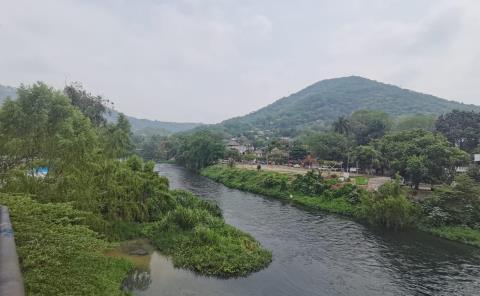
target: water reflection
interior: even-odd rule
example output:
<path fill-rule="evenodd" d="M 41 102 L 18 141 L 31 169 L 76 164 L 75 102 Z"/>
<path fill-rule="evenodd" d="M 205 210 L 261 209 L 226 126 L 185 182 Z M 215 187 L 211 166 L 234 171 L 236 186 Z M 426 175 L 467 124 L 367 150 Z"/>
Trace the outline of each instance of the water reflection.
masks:
<path fill-rule="evenodd" d="M 149 270 L 148 270 L 135 269 L 131 271 L 123 282 L 122 285 L 125 290 L 130 291 L 135 290 L 139 291 L 143 291 L 149 288 L 149 287 L 152 282 L 151 275 Z"/>
<path fill-rule="evenodd" d="M 158 170 L 169 179 L 172 187 L 186 189 L 215 202 L 222 208 L 227 222 L 254 235 L 264 246 L 273 251 L 273 262 L 268 268 L 244 278 L 226 280 L 199 276 L 185 270 L 173 268 L 169 260 L 155 253 L 151 256 L 150 269 L 151 284 L 145 291 L 134 290 L 135 295 L 310 295 L 480 295 L 480 250 L 444 240 L 423 233 L 411 232 L 394 234 L 368 227 L 338 216 L 301 210 L 277 200 L 229 189 L 221 185 L 172 165 L 158 165 Z"/>

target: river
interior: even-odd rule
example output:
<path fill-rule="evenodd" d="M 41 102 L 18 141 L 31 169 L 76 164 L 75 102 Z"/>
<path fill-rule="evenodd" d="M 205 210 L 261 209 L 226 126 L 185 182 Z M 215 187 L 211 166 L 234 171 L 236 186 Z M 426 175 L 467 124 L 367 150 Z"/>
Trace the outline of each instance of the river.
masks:
<path fill-rule="evenodd" d="M 293 295 L 297 296 L 332 295 L 480 295 L 480 250 L 417 232 L 389 233 L 363 225 L 349 219 L 330 214 L 303 210 L 281 201 L 228 188 L 175 165 L 159 164 L 156 169 L 170 180 L 171 187 L 189 190 L 202 197 L 216 203 L 222 208 L 226 222 L 251 234 L 273 253 L 273 262 L 265 269 L 244 278 L 222 279 L 200 276 L 187 270 L 174 268 L 169 260 L 156 252 L 151 256 L 150 271 L 142 275 L 143 284 L 133 291 L 135 295 L 149 296 L 192 295 L 212 296 L 217 295 Z"/>

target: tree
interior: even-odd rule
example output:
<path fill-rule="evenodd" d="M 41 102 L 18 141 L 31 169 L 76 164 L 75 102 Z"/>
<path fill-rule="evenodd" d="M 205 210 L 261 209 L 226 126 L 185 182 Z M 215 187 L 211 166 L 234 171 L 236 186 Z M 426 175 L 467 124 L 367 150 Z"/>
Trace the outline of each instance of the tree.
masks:
<path fill-rule="evenodd" d="M 457 175 L 453 184 L 443 186 L 434 191 L 433 195 L 425 200 L 422 204 L 425 213 L 431 223 L 436 226 L 453 225 L 467 225 L 476 228 L 480 222 L 480 185 L 473 179 L 466 175 Z"/>
<path fill-rule="evenodd" d="M 335 121 L 334 121 L 332 125 L 333 129 L 334 132 L 348 136 L 351 133 L 352 129 L 351 124 L 349 120 L 343 116 L 341 116 Z"/>
<path fill-rule="evenodd" d="M 446 137 L 448 141 L 465 151 L 472 152 L 480 142 L 480 114 L 472 111 L 464 111 L 454 110 L 454 111 L 440 116 L 436 122 L 435 129 Z"/>
<path fill-rule="evenodd" d="M 132 137 L 131 126 L 127 118 L 124 114 L 120 113 L 117 119 L 116 124 L 108 124 L 103 130 L 104 148 L 107 155 L 112 158 L 124 158 L 131 154 L 134 148 L 132 141 Z"/>
<path fill-rule="evenodd" d="M 304 146 L 303 144 L 298 141 L 295 141 L 293 144 L 291 149 L 290 150 L 289 155 L 290 159 L 297 161 L 301 161 L 301 160 L 305 159 L 306 155 L 307 155 L 307 151 Z"/>
<path fill-rule="evenodd" d="M 18 90 L 18 96 L 15 101 L 7 100 L 0 111 L 0 155 L 2 155 L 2 168 L 4 173 L 8 170 L 23 164 L 30 170 L 38 165 L 49 166 L 49 173 L 60 173 L 73 167 L 81 167 L 97 146 L 98 138 L 88 119 L 77 109 L 72 106 L 67 98 L 60 92 L 53 89 L 42 83 L 37 83 L 29 87 L 21 86 Z"/>
<path fill-rule="evenodd" d="M 399 131 L 417 129 L 423 129 L 429 131 L 434 131 L 436 122 L 437 120 L 437 116 L 428 114 L 414 114 L 416 115 L 411 115 L 398 117 L 395 123 L 394 130 Z"/>
<path fill-rule="evenodd" d="M 365 145 L 361 146 L 358 146 L 353 149 L 351 156 L 351 161 L 358 163 L 359 168 L 363 170 L 372 172 L 373 170 L 381 168 L 382 161 L 381 160 L 381 156 L 380 152 L 376 150 L 373 146 Z"/>
<path fill-rule="evenodd" d="M 228 159 L 235 161 L 240 161 L 242 159 L 242 155 L 240 154 L 238 150 L 234 149 L 226 149 L 225 152 L 225 158 Z"/>
<path fill-rule="evenodd" d="M 415 189 L 418 189 L 421 181 L 426 179 L 428 171 L 426 157 L 423 155 L 420 156 L 414 155 L 407 158 L 405 170 L 407 178 L 411 182 Z"/>
<path fill-rule="evenodd" d="M 416 188 L 420 182 L 427 182 L 432 183 L 449 181 L 447 180 L 453 176 L 456 167 L 468 163 L 470 158 L 468 154 L 453 146 L 441 135 L 419 129 L 415 130 L 405 131 L 389 134 L 374 142 L 375 148 L 380 152 L 387 163 L 387 167 L 393 172 L 399 172 L 402 177 L 412 181 Z"/>
<path fill-rule="evenodd" d="M 392 124 L 391 120 L 388 114 L 384 112 L 380 111 L 372 110 L 359 110 L 350 115 L 350 124 L 352 128 L 352 131 L 358 144 L 363 145 L 368 144 L 371 140 L 380 138 L 386 134 L 391 128 Z"/>
<path fill-rule="evenodd" d="M 395 230 L 399 230 L 411 226 L 414 222 L 418 214 L 418 211 L 414 204 L 408 200 L 405 192 L 401 187 L 398 176 L 394 180 L 387 182 L 379 187 L 378 191 L 372 194 L 363 195 L 358 210 L 358 215 L 373 224 L 377 224 Z"/>
<path fill-rule="evenodd" d="M 328 132 L 326 133 L 319 133 L 311 135 L 307 142 L 311 152 L 319 159 L 325 160 L 329 160 L 342 161 L 346 160 L 348 151 L 351 144 L 349 139 L 344 135 L 332 132 Z"/>
<path fill-rule="evenodd" d="M 154 135 L 145 140 L 139 147 L 140 149 L 140 153 L 144 159 L 157 160 L 168 160 L 167 151 L 165 146 L 167 141 L 169 140 L 165 137 Z"/>
<path fill-rule="evenodd" d="M 90 119 L 91 123 L 95 126 L 104 126 L 107 122 L 104 116 L 107 111 L 106 105 L 110 103 L 109 101 L 105 99 L 100 96 L 94 96 L 83 89 L 82 85 L 77 82 L 65 87 L 64 89 L 64 93 L 71 101 L 72 105 L 76 107 L 86 116 Z"/>
<path fill-rule="evenodd" d="M 181 137 L 180 142 L 176 156 L 176 161 L 190 169 L 197 171 L 216 162 L 219 159 L 223 158 L 225 151 L 225 146 L 221 138 L 217 135 L 207 130 L 202 130 L 191 134 Z"/>

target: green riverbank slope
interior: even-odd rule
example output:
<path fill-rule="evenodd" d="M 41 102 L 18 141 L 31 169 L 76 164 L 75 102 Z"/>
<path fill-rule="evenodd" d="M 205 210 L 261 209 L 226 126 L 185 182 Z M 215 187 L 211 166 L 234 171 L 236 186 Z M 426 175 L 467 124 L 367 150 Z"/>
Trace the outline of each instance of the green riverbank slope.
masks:
<path fill-rule="evenodd" d="M 439 221 L 438 215 L 446 216 L 449 209 L 444 209 L 436 202 L 440 199 L 436 197 L 421 203 L 410 201 L 404 188 L 394 181 L 388 182 L 375 193 L 369 192 L 353 184 L 349 181 L 342 181 L 335 175 L 324 177 L 317 173 L 311 172 L 304 176 L 296 176 L 275 172 L 259 170 L 259 171 L 229 167 L 225 165 L 214 165 L 201 170 L 202 175 L 232 188 L 290 201 L 294 204 L 311 209 L 321 210 L 352 217 L 374 224 L 380 225 L 395 231 L 407 228 L 414 228 L 448 239 L 475 246 L 480 247 L 480 229 L 460 223 L 453 223 L 446 219 Z"/>

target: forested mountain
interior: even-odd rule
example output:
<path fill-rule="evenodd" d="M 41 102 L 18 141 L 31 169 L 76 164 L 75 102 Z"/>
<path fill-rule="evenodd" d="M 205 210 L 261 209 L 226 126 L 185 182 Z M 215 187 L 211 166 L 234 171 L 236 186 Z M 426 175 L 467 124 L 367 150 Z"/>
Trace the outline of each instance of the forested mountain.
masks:
<path fill-rule="evenodd" d="M 226 120 L 220 124 L 233 134 L 254 129 L 272 131 L 287 135 L 306 127 L 323 127 L 340 116 L 348 115 L 357 110 L 364 109 L 381 110 L 395 116 L 419 113 L 438 115 L 455 109 L 480 111 L 480 107 L 443 99 L 430 95 L 420 93 L 356 76 L 323 80 L 287 97 L 282 98 L 265 107 L 247 115 Z"/>
<path fill-rule="evenodd" d="M 169 122 L 144 119 L 135 118 L 137 117 L 128 116 L 127 117 L 130 122 L 133 131 L 136 132 L 148 135 L 156 134 L 159 135 L 165 135 L 169 134 L 188 130 L 196 127 L 202 124 L 198 123 Z M 8 97 L 16 98 L 16 88 L 13 87 L 0 85 L 0 105 Z M 118 111 L 111 110 L 110 114 L 107 116 L 107 120 L 112 122 L 116 121 L 118 115 Z"/>

